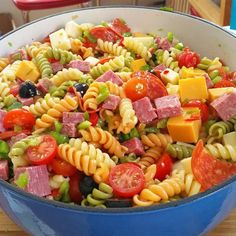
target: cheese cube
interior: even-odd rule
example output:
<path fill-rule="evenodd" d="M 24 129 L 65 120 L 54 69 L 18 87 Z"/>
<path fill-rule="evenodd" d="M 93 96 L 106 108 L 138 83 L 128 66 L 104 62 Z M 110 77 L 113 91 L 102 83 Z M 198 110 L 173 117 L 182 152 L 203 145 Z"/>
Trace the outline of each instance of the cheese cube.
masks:
<path fill-rule="evenodd" d="M 94 57 L 90 56 L 91 57 L 87 57 L 85 60 L 85 61 L 90 63 L 90 67 L 91 65 L 92 67 L 96 65 L 99 61 L 100 60 Z"/>
<path fill-rule="evenodd" d="M 154 43 L 154 38 L 150 36 L 145 36 L 147 37 L 132 37 L 132 39 L 143 44 L 145 47 L 150 48 Z"/>
<path fill-rule="evenodd" d="M 77 23 L 73 21 L 68 21 L 70 22 L 67 22 L 65 26 L 65 30 L 68 36 L 74 38 L 80 38 L 78 37 L 82 36 L 82 31 L 78 24 Z"/>
<path fill-rule="evenodd" d="M 174 141 L 177 141 L 189 143 L 196 143 L 198 140 L 201 124 L 201 120 L 200 118 L 195 120 L 186 120 L 191 112 L 194 111 L 195 113 L 196 109 L 197 108 L 183 108 L 184 112 L 183 115 L 169 118 L 167 124 L 167 128 L 170 135 Z M 200 109 L 198 112 L 199 112 L 200 115 Z"/>
<path fill-rule="evenodd" d="M 229 94 L 235 91 L 236 91 L 236 88 L 230 87 L 223 87 L 221 88 L 213 88 L 208 90 L 209 94 L 209 100 L 212 101 L 224 95 L 225 94 Z"/>
<path fill-rule="evenodd" d="M 166 69 L 165 70 L 161 72 L 161 77 L 166 83 L 170 83 L 176 85 L 178 84 L 179 78 L 179 74 L 176 72 L 168 68 Z"/>
<path fill-rule="evenodd" d="M 169 82 L 166 86 L 167 91 L 169 95 L 177 95 L 179 98 L 179 85 L 174 85 L 170 83 Z"/>
<path fill-rule="evenodd" d="M 208 97 L 208 91 L 205 78 L 204 76 L 201 76 L 193 78 L 188 78 L 179 80 L 179 85 L 181 102 L 182 101 L 194 99 L 207 99 Z"/>
<path fill-rule="evenodd" d="M 71 44 L 67 34 L 65 30 L 64 29 L 60 29 L 60 30 L 54 32 L 49 35 L 50 40 L 52 48 L 58 48 L 63 50 L 67 50 L 71 49 Z"/>
<path fill-rule="evenodd" d="M 16 72 L 16 76 L 20 78 L 20 79 L 25 81 L 28 80 L 33 81 L 31 82 L 36 82 L 37 80 L 40 76 L 40 74 L 37 68 L 33 62 L 32 61 L 22 60 Z"/>
<path fill-rule="evenodd" d="M 132 61 L 130 66 L 133 71 L 138 71 L 142 69 L 142 67 L 146 65 L 146 63 L 145 59 L 141 58 L 143 59 L 139 59 Z"/>
<path fill-rule="evenodd" d="M 180 75 L 181 79 L 191 78 L 193 77 L 200 76 L 204 74 L 206 74 L 206 72 L 200 69 L 191 67 L 190 68 L 182 67 L 180 71 Z"/>
<path fill-rule="evenodd" d="M 223 135 L 223 141 L 224 145 L 230 145 L 234 147 L 236 147 L 236 132 L 234 131 L 235 132 L 231 132 Z"/>

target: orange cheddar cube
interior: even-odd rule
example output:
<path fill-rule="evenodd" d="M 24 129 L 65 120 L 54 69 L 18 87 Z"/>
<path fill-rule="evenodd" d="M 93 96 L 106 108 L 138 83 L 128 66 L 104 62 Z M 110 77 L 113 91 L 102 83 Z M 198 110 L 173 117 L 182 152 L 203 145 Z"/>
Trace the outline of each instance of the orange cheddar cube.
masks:
<path fill-rule="evenodd" d="M 131 62 L 131 67 L 132 71 L 137 71 L 141 70 L 143 66 L 147 65 L 145 59 L 141 58 L 143 59 L 138 59 Z"/>
<path fill-rule="evenodd" d="M 188 115 L 192 113 L 190 112 L 194 112 L 194 116 L 196 117 L 196 108 L 183 108 L 184 112 L 181 116 L 173 117 L 169 118 L 169 119 L 167 123 L 167 128 L 170 135 L 174 141 L 177 141 L 189 143 L 196 143 L 198 140 L 201 125 L 200 110 L 198 110 L 199 114 L 199 119 L 191 119 L 191 114 L 190 116 Z"/>
<path fill-rule="evenodd" d="M 206 81 L 204 76 L 197 76 L 199 77 L 189 78 L 179 80 L 179 87 L 180 97 L 182 102 L 186 100 L 197 99 L 208 99 L 208 91 Z"/>
<path fill-rule="evenodd" d="M 33 62 L 31 61 L 24 60 L 20 63 L 19 67 L 16 72 L 16 76 L 25 81 L 28 80 L 33 81 L 31 82 L 36 82 L 37 80 L 40 76 L 40 74 L 37 68 Z"/>

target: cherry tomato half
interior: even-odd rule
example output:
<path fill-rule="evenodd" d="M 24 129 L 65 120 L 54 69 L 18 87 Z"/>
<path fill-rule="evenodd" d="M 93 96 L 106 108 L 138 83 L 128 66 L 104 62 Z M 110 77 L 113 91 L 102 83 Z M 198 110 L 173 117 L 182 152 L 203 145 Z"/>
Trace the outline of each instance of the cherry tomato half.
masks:
<path fill-rule="evenodd" d="M 58 158 L 54 158 L 52 161 L 51 165 L 53 170 L 56 174 L 65 176 L 66 177 L 74 175 L 77 171 L 77 169 L 69 163 L 63 160 Z"/>
<path fill-rule="evenodd" d="M 182 106 L 185 107 L 196 107 L 200 109 L 201 116 L 201 120 L 204 122 L 208 120 L 209 114 L 209 109 L 207 105 L 203 102 L 199 100 L 198 100 L 194 99 L 196 100 L 191 100 L 188 102 L 183 104 Z"/>
<path fill-rule="evenodd" d="M 166 176 L 170 174 L 172 170 L 173 162 L 170 156 L 166 153 L 165 152 L 157 162 L 156 165 L 156 173 L 155 178 L 161 181 L 163 181 L 166 177 Z"/>
<path fill-rule="evenodd" d="M 69 193 L 71 201 L 75 202 L 76 203 L 80 203 L 82 200 L 82 195 L 79 188 L 79 184 L 81 179 L 81 175 L 77 174 L 74 175 L 70 177 L 69 186 L 70 184 Z"/>
<path fill-rule="evenodd" d="M 190 67 L 194 67 L 195 68 L 200 62 L 200 57 L 196 52 L 190 51 L 187 47 L 178 57 L 179 67 L 182 68 L 184 66 L 188 68 Z"/>
<path fill-rule="evenodd" d="M 114 193 L 115 194 L 120 197 L 128 198 L 133 196 L 138 193 L 144 188 L 145 182 L 144 174 L 142 170 L 139 166 L 135 165 L 132 163 L 125 163 L 112 167 L 109 176 L 109 183 L 113 189 Z"/>
<path fill-rule="evenodd" d="M 146 96 L 147 96 L 147 84 L 145 79 L 137 77 L 133 77 L 127 82 L 124 89 L 127 97 L 134 101 L 138 100 Z"/>
<path fill-rule="evenodd" d="M 26 151 L 28 158 L 31 162 L 32 164 L 36 165 L 40 165 L 49 164 L 57 154 L 57 144 L 55 139 L 50 135 L 45 135 L 41 137 L 43 138 L 42 139 L 38 146 L 32 146 L 28 147 Z"/>
<path fill-rule="evenodd" d="M 35 119 L 34 115 L 30 112 L 24 109 L 15 109 L 8 112 L 7 113 L 3 119 L 3 125 L 5 129 L 11 129 L 15 127 L 13 126 L 18 126 L 22 128 L 23 129 L 32 129 L 35 123 Z"/>
<path fill-rule="evenodd" d="M 146 71 L 136 71 L 138 72 L 134 72 L 131 74 L 131 78 L 134 77 L 142 78 L 142 79 L 146 80 L 147 90 L 147 96 L 152 100 L 156 99 L 156 98 L 168 95 L 167 89 L 163 83 L 158 77 L 151 73 Z"/>
<path fill-rule="evenodd" d="M 217 82 L 214 86 L 214 88 L 231 87 L 236 87 L 236 85 L 232 82 L 228 80 L 224 79 L 220 80 L 222 81 Z"/>
<path fill-rule="evenodd" d="M 103 41 L 116 42 L 120 37 L 109 27 L 94 27 L 94 28 L 90 30 L 90 34 L 95 38 L 97 39 L 99 38 L 103 40 Z"/>

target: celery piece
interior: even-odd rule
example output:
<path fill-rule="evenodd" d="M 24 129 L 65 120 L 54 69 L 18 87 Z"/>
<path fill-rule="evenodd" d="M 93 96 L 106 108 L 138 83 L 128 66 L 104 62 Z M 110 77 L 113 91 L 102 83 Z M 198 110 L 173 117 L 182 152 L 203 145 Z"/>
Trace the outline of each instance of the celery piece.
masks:
<path fill-rule="evenodd" d="M 183 43 L 177 43 L 175 46 L 175 48 L 181 51 L 182 51 L 184 46 Z"/>
<path fill-rule="evenodd" d="M 174 35 L 173 37 L 173 32 L 168 32 L 167 35 L 167 40 L 171 43 L 173 41 Z"/>
<path fill-rule="evenodd" d="M 84 118 L 85 120 L 89 120 L 89 114 L 86 110 L 86 112 L 84 112 Z"/>
<path fill-rule="evenodd" d="M 82 129 L 86 129 L 90 127 L 92 123 L 86 120 L 86 121 L 81 122 L 77 127 L 77 129 L 81 130 Z"/>
<path fill-rule="evenodd" d="M 108 89 L 106 85 L 100 85 L 99 88 L 99 95 L 98 95 L 96 100 L 98 104 L 99 104 L 106 100 L 109 95 L 110 94 Z"/>

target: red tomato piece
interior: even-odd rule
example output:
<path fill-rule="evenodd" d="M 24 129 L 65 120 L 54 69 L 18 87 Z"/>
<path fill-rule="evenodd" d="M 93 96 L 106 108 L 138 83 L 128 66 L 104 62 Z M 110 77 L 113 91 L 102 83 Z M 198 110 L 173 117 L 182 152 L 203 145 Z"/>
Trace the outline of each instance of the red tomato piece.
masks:
<path fill-rule="evenodd" d="M 236 85 L 232 82 L 228 80 L 224 79 L 220 80 L 222 81 L 217 82 L 214 86 L 214 88 L 231 87 L 236 87 Z"/>
<path fill-rule="evenodd" d="M 184 66 L 188 68 L 190 67 L 194 67 L 195 68 L 200 62 L 200 57 L 196 52 L 190 51 L 187 47 L 178 57 L 179 66 L 180 68 Z"/>
<path fill-rule="evenodd" d="M 141 168 L 138 166 L 131 163 L 125 163 L 112 167 L 109 176 L 109 183 L 113 189 L 114 192 L 117 196 L 127 198 L 131 197 L 138 193 L 144 188 L 145 182 L 144 174 Z"/>
<path fill-rule="evenodd" d="M 99 38 L 103 40 L 104 41 L 115 42 L 120 38 L 113 30 L 112 31 L 110 27 L 94 27 L 94 28 L 90 30 L 90 34 L 95 38 L 97 39 Z"/>
<path fill-rule="evenodd" d="M 161 181 L 163 181 L 166 177 L 168 175 L 171 173 L 173 165 L 173 162 L 170 156 L 168 155 L 170 154 L 164 153 L 158 161 L 157 160 L 156 167 L 156 173 L 155 178 Z"/>
<path fill-rule="evenodd" d="M 145 79 L 137 77 L 133 77 L 127 82 L 124 88 L 126 95 L 129 98 L 133 101 L 139 100 L 140 99 L 146 96 L 147 96 L 147 84 Z"/>
<path fill-rule="evenodd" d="M 28 158 L 32 164 L 37 165 L 45 165 L 51 163 L 51 162 L 55 157 L 57 153 L 57 144 L 55 139 L 50 135 L 45 135 L 41 137 L 43 138 L 42 139 L 38 146 L 32 146 L 28 147 L 26 151 Z"/>
<path fill-rule="evenodd" d="M 54 158 L 52 161 L 51 165 L 53 170 L 56 174 L 66 176 L 66 177 L 74 175 L 77 171 L 77 169 L 69 163 L 63 160 L 58 158 Z"/>
<path fill-rule="evenodd" d="M 51 195 L 52 195 L 54 199 L 56 199 L 60 197 L 60 194 L 59 189 L 54 189 L 51 191 Z"/>
<path fill-rule="evenodd" d="M 69 189 L 69 193 L 71 201 L 75 202 L 76 203 L 80 203 L 82 200 L 82 195 L 79 188 L 80 178 L 81 180 L 81 175 L 77 174 L 76 174 L 72 176 L 71 175 L 69 182 L 70 187 Z"/>
<path fill-rule="evenodd" d="M 192 161 L 191 161 L 193 173 L 198 182 L 201 184 L 203 190 L 206 190 L 218 184 L 219 184 L 228 179 L 235 174 L 236 174 L 236 164 L 234 163 L 224 161 L 216 159 L 216 158 L 211 155 L 204 149 L 204 145 L 202 140 L 200 140 L 193 151 L 192 156 Z"/>
<path fill-rule="evenodd" d="M 147 95 L 151 100 L 168 95 L 167 89 L 163 83 L 158 77 L 151 73 L 146 71 L 138 71 L 131 74 L 131 77 L 139 77 L 146 80 L 147 88 Z"/>
<path fill-rule="evenodd" d="M 20 85 L 16 84 L 16 85 L 11 86 L 10 90 L 10 94 L 11 94 L 16 97 L 19 93 L 19 91 Z"/>
<path fill-rule="evenodd" d="M 89 120 L 92 124 L 92 126 L 96 126 L 97 122 L 98 124 L 99 117 L 96 112 L 92 113 L 89 113 Z"/>
<path fill-rule="evenodd" d="M 203 102 L 199 100 L 198 100 L 194 99 L 196 100 L 191 100 L 188 102 L 183 104 L 182 106 L 185 107 L 196 107 L 200 109 L 201 116 L 201 120 L 204 122 L 208 120 L 209 116 L 209 109 L 207 105 Z"/>
<path fill-rule="evenodd" d="M 100 59 L 98 63 L 96 64 L 103 64 L 109 61 L 115 57 L 113 56 L 109 56 L 111 57 L 108 57 Z"/>
<path fill-rule="evenodd" d="M 97 43 L 93 43 L 89 41 L 87 37 L 85 37 L 85 39 L 83 43 L 83 46 L 87 48 L 91 47 L 91 48 L 95 49 L 97 45 Z"/>
<path fill-rule="evenodd" d="M 11 129 L 15 127 L 13 126 L 18 126 L 22 128 L 23 129 L 32 129 L 35 123 L 35 119 L 34 115 L 30 112 L 24 109 L 15 109 L 8 112 L 7 113 L 4 117 L 3 120 L 3 125 L 5 129 Z"/>
<path fill-rule="evenodd" d="M 122 34 L 126 33 L 131 32 L 131 30 L 127 25 L 124 20 L 123 20 L 119 18 L 115 18 L 112 23 L 112 26 L 111 27 L 120 34 Z"/>

